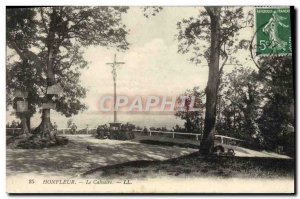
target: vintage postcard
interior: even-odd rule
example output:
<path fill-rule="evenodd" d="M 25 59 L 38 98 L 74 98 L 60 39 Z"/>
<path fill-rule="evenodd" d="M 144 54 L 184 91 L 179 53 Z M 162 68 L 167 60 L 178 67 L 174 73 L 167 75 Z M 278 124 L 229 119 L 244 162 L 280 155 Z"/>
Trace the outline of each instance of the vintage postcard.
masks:
<path fill-rule="evenodd" d="M 295 194 L 295 139 L 294 40 L 294 7 L 272 6 L 247 7 L 209 6 L 178 7 L 156 6 L 133 7 L 119 6 L 50 6 L 44 7 L 6 7 L 6 183 L 6 191 L 11 194 L 20 193 L 116 193 L 120 194 L 161 193 L 211 194 L 234 193 L 269 193 Z"/>

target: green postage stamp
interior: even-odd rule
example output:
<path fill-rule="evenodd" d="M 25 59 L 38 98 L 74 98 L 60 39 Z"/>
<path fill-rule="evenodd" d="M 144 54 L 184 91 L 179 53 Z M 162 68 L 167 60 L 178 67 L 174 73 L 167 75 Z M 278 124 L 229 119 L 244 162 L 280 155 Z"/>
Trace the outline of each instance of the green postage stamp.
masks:
<path fill-rule="evenodd" d="M 291 26 L 290 13 L 290 8 L 256 8 L 256 39 L 257 45 L 256 54 L 258 55 L 289 56 L 293 53 L 292 52 Z"/>

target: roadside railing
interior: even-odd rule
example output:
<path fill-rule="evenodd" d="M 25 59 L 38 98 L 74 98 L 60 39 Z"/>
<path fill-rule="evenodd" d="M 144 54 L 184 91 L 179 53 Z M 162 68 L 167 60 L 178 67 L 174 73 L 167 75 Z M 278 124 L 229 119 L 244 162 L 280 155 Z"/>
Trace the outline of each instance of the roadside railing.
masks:
<path fill-rule="evenodd" d="M 21 133 L 21 128 L 6 128 L 6 134 L 9 135 L 16 135 Z"/>
<path fill-rule="evenodd" d="M 158 131 L 152 130 L 148 131 L 140 130 L 132 130 L 135 132 L 145 133 L 149 136 L 158 136 L 160 134 L 165 136 L 166 137 L 167 137 L 175 139 L 175 138 L 194 139 L 199 140 L 201 138 L 202 134 L 190 133 L 177 132 L 165 131 Z"/>

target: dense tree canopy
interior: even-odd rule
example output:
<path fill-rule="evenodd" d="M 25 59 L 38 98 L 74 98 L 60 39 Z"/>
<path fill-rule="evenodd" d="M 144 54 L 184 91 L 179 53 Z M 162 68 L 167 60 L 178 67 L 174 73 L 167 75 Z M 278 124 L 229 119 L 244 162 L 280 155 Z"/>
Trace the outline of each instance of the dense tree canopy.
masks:
<path fill-rule="evenodd" d="M 128 42 L 126 41 L 127 31 L 125 25 L 121 23 L 122 14 L 127 11 L 128 7 L 69 7 L 62 6 L 58 7 L 16 8 L 7 8 L 7 47 L 15 53 L 18 57 L 9 61 L 10 68 L 8 71 L 8 76 L 15 71 L 20 71 L 21 74 L 8 80 L 7 87 L 9 93 L 13 93 L 17 88 L 30 93 L 27 100 L 30 108 L 29 113 L 34 113 L 37 106 L 42 108 L 41 124 L 34 131 L 34 135 L 39 135 L 41 139 L 47 138 L 50 144 L 60 142 L 53 135 L 53 128 L 50 118 L 50 109 L 54 109 L 68 117 L 78 113 L 87 107 L 79 100 L 86 96 L 86 89 L 80 85 L 80 81 L 81 69 L 87 67 L 87 62 L 84 60 L 82 48 L 93 45 L 108 47 L 124 50 L 128 48 Z M 28 115 L 27 122 L 22 113 L 22 129 L 26 133 L 28 128 L 25 124 L 29 121 L 31 114 Z M 47 92 L 49 87 L 57 89 L 51 93 Z M 8 93 L 8 99 L 14 96 Z M 13 102 L 11 98 L 8 102 Z M 27 70 L 23 69 L 27 66 Z"/>
<path fill-rule="evenodd" d="M 7 8 L 7 47 L 17 55 L 8 61 L 8 79 L 7 87 L 8 93 L 13 92 L 16 88 L 20 88 L 29 92 L 29 101 L 33 113 L 36 106 L 40 106 L 42 102 L 47 101 L 45 97 L 47 87 L 55 83 L 59 83 L 63 89 L 63 93 L 60 99 L 56 101 L 56 110 L 67 116 L 78 113 L 78 111 L 85 109 L 85 105 L 79 100 L 86 95 L 86 89 L 81 86 L 79 79 L 81 74 L 80 70 L 86 67 L 87 63 L 83 58 L 82 46 L 97 45 L 108 47 L 114 47 L 118 49 L 127 49 L 128 43 L 126 40 L 127 31 L 125 25 L 121 24 L 121 15 L 127 11 L 128 7 L 42 7 L 38 8 Z M 31 73 L 24 77 L 24 72 Z M 15 76 L 15 71 L 20 74 Z M 26 77 L 26 80 L 21 79 Z"/>
<path fill-rule="evenodd" d="M 260 130 L 258 126 L 257 120 L 260 115 L 262 106 L 264 102 L 263 93 L 263 85 L 261 81 L 257 78 L 257 72 L 252 69 L 244 67 L 240 67 L 235 69 L 230 73 L 225 76 L 222 82 L 224 85 L 221 92 L 222 96 L 221 100 L 222 102 L 222 110 L 225 117 L 223 118 L 224 126 L 229 132 L 224 132 L 247 140 L 249 141 L 254 139 L 258 142 L 262 142 L 262 138 Z"/>
<path fill-rule="evenodd" d="M 240 138 L 245 140 L 255 146 L 272 150 L 276 149 L 278 145 L 283 146 L 285 151 L 292 155 L 291 149 L 293 145 L 292 140 L 293 134 L 290 129 L 294 124 L 294 107 L 293 72 L 292 59 L 289 57 L 270 57 L 266 58 L 261 58 L 258 63 L 261 70 L 256 70 L 244 67 L 237 68 L 228 74 L 224 74 L 222 81 L 220 92 L 221 98 L 220 97 L 221 108 L 218 110 L 220 117 L 217 122 L 217 129 L 218 133 Z"/>

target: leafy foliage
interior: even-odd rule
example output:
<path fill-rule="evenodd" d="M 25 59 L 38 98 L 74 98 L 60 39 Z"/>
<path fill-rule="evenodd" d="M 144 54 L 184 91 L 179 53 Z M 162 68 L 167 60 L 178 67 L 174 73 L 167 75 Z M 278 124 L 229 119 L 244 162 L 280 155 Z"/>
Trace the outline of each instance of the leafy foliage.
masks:
<path fill-rule="evenodd" d="M 284 147 L 284 151 L 290 155 L 293 155 L 293 150 L 294 146 L 293 139 L 294 134 L 289 129 L 294 126 L 294 113 L 293 107 L 294 101 L 293 78 L 293 72 L 292 59 L 287 57 L 266 57 L 259 60 L 260 66 L 260 70 L 256 71 L 252 69 L 241 67 L 234 70 L 223 78 L 220 91 L 220 101 L 221 105 L 219 111 L 220 118 L 218 119 L 217 126 L 218 133 L 236 137 L 246 140 L 256 146 L 272 150 L 276 150 L 279 145 Z"/>
<path fill-rule="evenodd" d="M 247 18 L 242 7 L 216 7 L 208 6 L 199 10 L 199 13 L 197 17 L 191 17 L 178 22 L 177 27 L 179 32 L 178 35 L 178 52 L 184 54 L 189 53 L 190 57 L 190 61 L 196 64 L 200 64 L 205 59 L 209 68 L 209 72 L 207 86 L 205 90 L 206 98 L 207 99 L 206 103 L 205 122 L 204 131 L 200 146 L 200 152 L 204 155 L 208 155 L 213 152 L 216 120 L 217 98 L 218 98 L 217 93 L 223 68 L 227 63 L 228 59 L 232 65 L 234 62 L 238 62 L 234 56 L 234 54 L 239 48 L 239 30 L 254 25 L 250 23 L 254 21 L 248 16 L 254 16 L 250 11 Z"/>
<path fill-rule="evenodd" d="M 184 96 L 188 97 L 186 99 L 178 98 L 177 100 L 179 104 L 184 104 L 183 110 L 179 110 L 175 113 L 175 117 L 176 116 L 184 120 L 185 120 L 184 126 L 186 132 L 192 132 L 197 133 L 202 132 L 203 128 L 204 109 L 205 105 L 203 101 L 203 98 L 205 94 L 199 87 L 194 87 L 193 89 L 189 89 L 183 94 L 180 96 Z M 199 109 L 198 111 L 191 110 L 191 107 Z"/>
<path fill-rule="evenodd" d="M 221 92 L 222 97 L 221 98 L 222 108 L 221 112 L 224 117 L 220 119 L 219 124 L 219 131 L 225 131 L 224 134 L 232 134 L 237 137 L 251 141 L 255 141 L 258 143 L 262 142 L 261 132 L 259 127 L 257 121 L 260 115 L 263 102 L 263 87 L 262 82 L 259 81 L 257 77 L 257 72 L 252 69 L 243 67 L 235 68 L 231 73 L 227 74 L 222 83 L 224 85 Z M 224 129 L 220 128 L 220 123 L 224 123 L 223 124 Z"/>
<path fill-rule="evenodd" d="M 129 140 L 134 139 L 135 135 L 134 136 L 133 130 L 136 128 L 135 125 L 134 125 L 130 123 L 125 123 L 127 124 L 122 124 L 120 129 L 118 130 L 112 130 L 107 124 L 101 125 L 100 124 L 97 128 L 96 134 L 96 138 L 101 139 L 107 139 L 122 140 Z"/>
<path fill-rule="evenodd" d="M 264 93 L 266 100 L 259 122 L 265 139 L 267 143 L 267 147 L 273 149 L 278 145 L 289 146 L 293 148 L 294 144 L 292 139 L 294 135 L 293 132 L 289 132 L 288 127 L 295 125 L 294 106 L 295 100 L 294 102 L 293 75 L 293 70 L 292 59 L 287 57 L 274 58 L 265 58 L 261 60 L 261 66 L 262 70 L 260 70 L 259 77 L 262 78 L 265 86 Z M 273 71 L 267 73 L 264 71 Z"/>
<path fill-rule="evenodd" d="M 183 19 L 177 23 L 178 34 L 177 37 L 179 43 L 178 48 L 178 52 L 184 54 L 189 53 L 191 63 L 199 64 L 203 62 L 204 58 L 209 65 L 210 59 L 209 61 L 211 34 L 211 20 L 208 11 L 210 8 L 200 9 L 198 16 L 194 17 L 193 16 L 187 19 Z M 253 27 L 253 13 L 250 11 L 246 13 L 242 7 L 221 7 L 220 12 L 220 21 L 221 29 L 219 35 L 215 36 L 220 40 L 220 44 L 219 51 L 225 64 L 227 60 L 231 63 L 238 62 L 234 54 L 239 48 L 240 50 L 239 30 L 249 27 Z"/>
<path fill-rule="evenodd" d="M 150 16 L 155 16 L 164 8 L 160 6 L 144 6 L 146 7 L 142 7 L 144 16 L 147 18 L 152 17 Z"/>
<path fill-rule="evenodd" d="M 72 116 L 87 107 L 79 100 L 85 97 L 87 90 L 80 85 L 80 81 L 81 70 L 87 67 L 87 63 L 83 57 L 82 47 L 93 45 L 98 45 L 106 47 L 114 47 L 121 50 L 128 49 L 128 42 L 126 41 L 127 31 L 125 26 L 121 22 L 122 14 L 127 11 L 128 7 L 41 7 L 37 8 L 7 8 L 7 45 L 9 49 L 16 53 L 18 58 L 10 59 L 9 62 L 8 72 L 7 87 L 8 93 L 12 93 L 15 89 L 20 87 L 29 92 L 29 100 L 31 112 L 35 112 L 35 108 L 45 101 L 47 88 L 49 84 L 49 76 L 54 77 L 50 81 L 61 84 L 63 90 L 63 94 L 59 100 L 55 100 L 57 110 L 67 116 Z M 14 96 L 8 95 L 10 99 Z M 17 76 L 14 72 L 17 71 Z"/>

